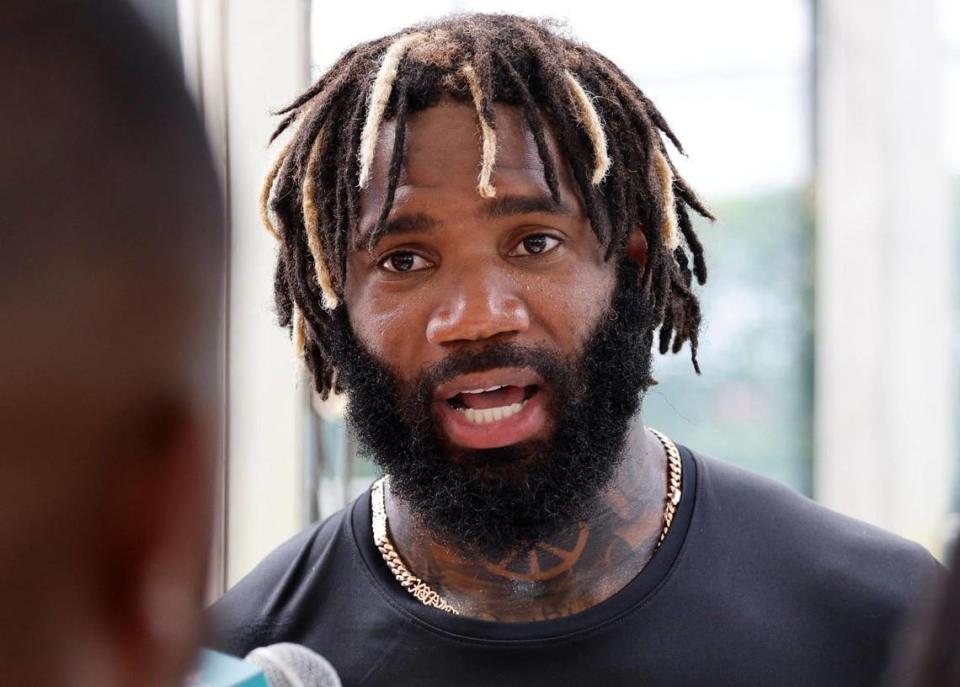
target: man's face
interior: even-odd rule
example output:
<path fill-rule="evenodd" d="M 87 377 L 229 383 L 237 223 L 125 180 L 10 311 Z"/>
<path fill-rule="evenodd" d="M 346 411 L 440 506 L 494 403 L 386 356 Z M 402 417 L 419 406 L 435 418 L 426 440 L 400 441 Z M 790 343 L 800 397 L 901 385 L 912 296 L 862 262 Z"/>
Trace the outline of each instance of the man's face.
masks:
<path fill-rule="evenodd" d="M 566 164 L 558 165 L 561 207 L 555 207 L 546 185 L 535 143 L 517 108 L 497 105 L 498 155 L 493 179 L 498 197 L 485 200 L 476 192 L 480 153 L 476 111 L 467 105 L 445 102 L 414 115 L 408 126 L 405 168 L 388 221 L 388 230 L 370 254 L 365 249 L 353 250 L 348 261 L 345 300 L 357 338 L 405 383 L 456 351 L 481 350 L 493 343 L 509 343 L 550 350 L 568 359 L 579 355 L 588 336 L 611 301 L 615 278 L 613 264 L 606 263 Z M 455 377 L 437 389 L 434 407 L 446 437 L 454 444 L 465 448 L 492 448 L 547 436 L 551 422 L 545 402 L 551 391 L 530 369 L 504 368 Z M 361 195 L 359 233 L 361 240 L 375 227 L 384 196 L 394 129 L 389 122 L 381 135 L 370 185 Z M 451 398 L 458 407 L 507 408 L 526 402 L 521 412 L 505 420 L 477 423 L 479 413 L 460 412 L 447 403 Z M 482 394 L 461 393 L 503 386 L 504 390 Z M 561 160 L 552 135 L 549 139 L 555 160 Z"/>
<path fill-rule="evenodd" d="M 638 408 L 638 392 L 649 382 L 650 327 L 639 297 L 639 267 L 629 260 L 605 262 L 566 162 L 548 131 L 548 142 L 558 173 L 560 204 L 552 202 L 535 143 L 517 108 L 497 105 L 498 154 L 494 177 L 498 197 L 486 200 L 476 192 L 480 147 L 475 109 L 445 101 L 410 118 L 405 165 L 385 233 L 369 253 L 363 246 L 349 251 L 345 289 L 346 321 L 331 346 L 351 397 L 351 421 L 361 440 L 392 478 L 392 487 L 442 539 L 493 556 L 541 539 L 584 514 L 618 462 L 629 421 Z M 361 195 L 359 244 L 376 224 L 384 196 L 394 129 L 389 123 L 381 134 L 370 184 Z"/>

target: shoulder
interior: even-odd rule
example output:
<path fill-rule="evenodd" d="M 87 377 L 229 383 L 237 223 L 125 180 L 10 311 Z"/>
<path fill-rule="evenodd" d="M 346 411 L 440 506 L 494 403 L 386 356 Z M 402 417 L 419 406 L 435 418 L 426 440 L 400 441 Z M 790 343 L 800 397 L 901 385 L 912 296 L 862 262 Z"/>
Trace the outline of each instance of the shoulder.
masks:
<path fill-rule="evenodd" d="M 697 505 L 715 536 L 721 527 L 729 546 L 755 565 L 766 567 L 792 579 L 811 584 L 827 599 L 834 593 L 846 600 L 860 600 L 875 606 L 890 606 L 891 612 L 915 604 L 942 572 L 942 567 L 921 545 L 869 524 L 833 511 L 777 482 L 693 451 L 698 471 Z"/>
<path fill-rule="evenodd" d="M 349 569 L 355 548 L 349 519 L 358 499 L 323 521 L 309 526 L 276 548 L 248 574 L 227 591 L 210 609 L 210 617 L 213 627 L 215 648 L 236 655 L 244 655 L 256 647 L 284 640 L 284 632 L 297 623 L 300 603 L 305 596 L 313 596 L 313 592 L 324 587 L 321 581 L 352 574 Z"/>

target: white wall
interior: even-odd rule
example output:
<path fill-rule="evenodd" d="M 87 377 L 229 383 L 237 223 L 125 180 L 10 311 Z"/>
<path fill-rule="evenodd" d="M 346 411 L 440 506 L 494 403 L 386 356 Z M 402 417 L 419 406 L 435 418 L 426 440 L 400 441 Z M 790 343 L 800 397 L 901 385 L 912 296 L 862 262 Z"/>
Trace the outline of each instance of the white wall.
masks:
<path fill-rule="evenodd" d="M 272 290 L 276 252 L 273 238 L 260 225 L 257 198 L 262 179 L 274 151 L 267 151 L 266 143 L 276 121 L 268 112 L 288 103 L 307 85 L 307 52 L 308 6 L 304 0 L 273 0 L 269 2 L 230 2 L 225 18 L 231 244 L 228 365 L 228 405 L 227 586 L 232 585 L 278 544 L 302 527 L 301 514 L 302 446 L 298 440 L 302 399 L 296 388 L 297 369 L 287 332 L 276 326 Z"/>
<path fill-rule="evenodd" d="M 819 5 L 820 43 L 818 128 L 816 384 L 815 389 L 816 453 L 815 496 L 825 504 L 923 542 L 935 550 L 940 549 L 955 457 L 955 374 L 950 345 L 954 307 L 953 269 L 956 263 L 948 215 L 947 178 L 941 125 L 940 61 L 934 0 L 822 0 Z"/>
<path fill-rule="evenodd" d="M 305 525 L 304 462 L 308 393 L 298 381 L 303 375 L 285 331 L 276 326 L 272 290 L 276 247 L 259 220 L 258 197 L 262 179 L 276 151 L 267 149 L 267 141 L 277 121 L 269 112 L 286 104 L 305 88 L 309 79 L 309 0 L 273 0 L 269 2 L 231 2 L 227 0 L 176 0 L 185 77 L 200 106 L 223 178 L 229 216 L 229 280 L 227 295 L 226 457 L 222 471 L 210 593 L 213 599 L 251 570 L 266 554 Z"/>

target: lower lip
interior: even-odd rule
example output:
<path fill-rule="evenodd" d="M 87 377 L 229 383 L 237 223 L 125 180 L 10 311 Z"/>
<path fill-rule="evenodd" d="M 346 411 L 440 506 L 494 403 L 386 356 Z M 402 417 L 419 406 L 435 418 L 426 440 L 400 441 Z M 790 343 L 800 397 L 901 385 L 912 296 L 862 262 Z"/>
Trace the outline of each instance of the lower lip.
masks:
<path fill-rule="evenodd" d="M 480 449 L 503 447 L 529 439 L 541 431 L 545 423 L 546 417 L 540 391 L 530 398 L 519 412 L 507 418 L 483 424 L 476 424 L 467 419 L 462 412 L 454 409 L 445 401 L 439 401 L 441 422 L 450 441 L 465 448 Z"/>

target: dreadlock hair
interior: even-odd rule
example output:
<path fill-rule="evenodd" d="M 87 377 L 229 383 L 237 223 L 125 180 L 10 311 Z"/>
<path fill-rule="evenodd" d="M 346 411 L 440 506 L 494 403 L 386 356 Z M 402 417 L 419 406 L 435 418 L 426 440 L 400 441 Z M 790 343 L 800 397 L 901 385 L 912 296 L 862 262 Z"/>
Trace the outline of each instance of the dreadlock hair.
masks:
<path fill-rule="evenodd" d="M 608 259 L 622 252 L 634 228 L 642 227 L 648 248 L 641 290 L 655 316 L 661 353 L 678 352 L 687 341 L 696 373 L 700 305 L 691 289 L 693 277 L 702 285 L 707 275 L 702 246 L 693 229 L 688 209 L 713 219 L 669 158 L 664 137 L 682 154 L 682 146 L 656 107 L 615 64 L 589 47 L 563 35 L 555 23 L 499 14 L 461 14 L 418 25 L 351 48 L 299 98 L 275 114 L 284 116 L 270 142 L 290 128 L 294 132 L 266 176 L 261 195 L 261 215 L 266 226 L 279 240 L 279 253 L 275 275 L 275 299 L 281 325 L 289 328 L 322 396 L 339 389 L 325 333 L 347 321 L 341 304 L 348 251 L 361 246 L 355 236 L 360 191 L 368 184 L 381 125 L 393 119 L 396 127 L 383 206 L 366 246 L 372 246 L 384 228 L 404 164 L 406 123 L 411 115 L 447 97 L 475 106 L 482 139 L 482 162 L 476 190 L 483 198 L 497 195 L 491 179 L 496 160 L 495 101 L 518 107 L 531 131 L 542 163 L 544 180 L 554 199 L 559 201 L 557 172 L 543 133 L 549 125 L 570 164 L 592 227 Z"/>

